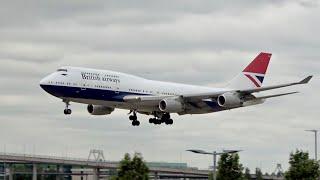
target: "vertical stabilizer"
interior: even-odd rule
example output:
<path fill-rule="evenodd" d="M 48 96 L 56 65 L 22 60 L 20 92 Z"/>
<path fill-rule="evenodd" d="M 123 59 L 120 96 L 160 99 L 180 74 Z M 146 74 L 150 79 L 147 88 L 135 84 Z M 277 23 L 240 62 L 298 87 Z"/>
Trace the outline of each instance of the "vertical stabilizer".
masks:
<path fill-rule="evenodd" d="M 231 89 L 241 89 L 258 88 L 262 86 L 267 70 L 269 63 L 272 54 L 268 53 L 261 52 L 244 70 L 229 83 L 227 87 Z"/>

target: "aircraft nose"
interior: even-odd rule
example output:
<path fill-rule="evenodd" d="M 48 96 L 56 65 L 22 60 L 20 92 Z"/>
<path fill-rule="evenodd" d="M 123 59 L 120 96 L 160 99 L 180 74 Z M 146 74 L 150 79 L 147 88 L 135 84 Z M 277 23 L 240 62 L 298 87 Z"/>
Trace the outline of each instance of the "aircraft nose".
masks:
<path fill-rule="evenodd" d="M 45 84 L 46 83 L 46 79 L 44 78 L 42 79 L 41 79 L 39 83 L 40 85 L 40 86 Z"/>
<path fill-rule="evenodd" d="M 50 77 L 48 76 L 46 76 L 46 77 L 40 80 L 39 84 L 43 89 L 44 86 L 49 84 Z"/>

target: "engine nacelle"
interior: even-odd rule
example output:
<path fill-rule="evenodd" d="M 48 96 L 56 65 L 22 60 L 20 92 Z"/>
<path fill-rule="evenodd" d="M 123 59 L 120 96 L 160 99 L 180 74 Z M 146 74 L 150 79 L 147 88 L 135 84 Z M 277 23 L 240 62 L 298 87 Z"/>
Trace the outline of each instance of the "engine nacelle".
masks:
<path fill-rule="evenodd" d="M 159 109 L 163 112 L 172 113 L 176 113 L 184 111 L 184 106 L 181 101 L 178 100 L 178 98 L 166 98 L 162 100 L 161 100 L 159 104 Z"/>
<path fill-rule="evenodd" d="M 219 96 L 218 97 L 217 101 L 219 105 L 219 106 L 227 108 L 231 108 L 241 106 L 243 104 L 240 98 L 238 93 L 237 93 L 228 92 L 223 94 Z"/>
<path fill-rule="evenodd" d="M 92 115 L 106 115 L 111 114 L 114 110 L 114 108 L 106 106 L 96 105 L 88 105 L 87 108 L 88 112 Z"/>

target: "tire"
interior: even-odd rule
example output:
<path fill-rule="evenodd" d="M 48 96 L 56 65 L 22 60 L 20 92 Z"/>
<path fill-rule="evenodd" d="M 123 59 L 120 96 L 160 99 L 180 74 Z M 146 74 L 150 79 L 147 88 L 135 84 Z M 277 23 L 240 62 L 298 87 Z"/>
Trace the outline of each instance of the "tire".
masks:
<path fill-rule="evenodd" d="M 137 120 L 137 116 L 132 115 L 128 117 L 130 118 L 129 119 L 132 121 L 136 121 Z"/>
<path fill-rule="evenodd" d="M 150 118 L 149 121 L 150 124 L 153 124 L 154 123 L 154 119 L 152 118 Z"/>
<path fill-rule="evenodd" d="M 133 116 L 133 121 L 137 121 L 137 116 Z"/>
<path fill-rule="evenodd" d="M 132 126 L 139 126 L 140 124 L 140 122 L 138 121 L 132 121 Z"/>
<path fill-rule="evenodd" d="M 70 109 L 65 109 L 64 112 L 65 115 L 70 115 L 72 112 L 72 110 Z"/>
<path fill-rule="evenodd" d="M 173 124 L 173 120 L 171 119 L 167 119 L 169 120 L 165 121 L 166 125 L 172 125 Z"/>

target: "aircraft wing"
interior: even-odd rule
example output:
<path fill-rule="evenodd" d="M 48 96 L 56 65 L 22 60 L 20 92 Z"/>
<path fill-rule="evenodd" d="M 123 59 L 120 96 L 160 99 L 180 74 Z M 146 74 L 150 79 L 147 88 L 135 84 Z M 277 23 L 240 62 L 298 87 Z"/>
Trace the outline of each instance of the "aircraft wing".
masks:
<path fill-rule="evenodd" d="M 227 92 L 236 92 L 244 96 L 247 95 L 254 93 L 260 92 L 262 91 L 266 91 L 274 89 L 282 88 L 290 86 L 302 84 L 306 84 L 311 80 L 312 76 L 309 76 L 304 79 L 298 82 L 289 83 L 277 85 L 261 87 L 261 88 L 248 89 L 240 90 L 229 90 L 211 93 L 207 93 L 191 94 L 181 95 L 185 100 L 200 99 L 216 98 L 221 95 Z M 280 95 L 288 95 L 294 93 L 287 93 L 283 94 Z M 276 97 L 279 96 L 279 95 L 273 96 L 275 95 L 271 95 L 272 97 Z M 265 98 L 269 98 L 271 97 L 267 97 Z M 296 91 L 295 93 L 297 93 Z"/>
<path fill-rule="evenodd" d="M 249 94 L 258 92 L 270 90 L 275 89 L 291 86 L 296 85 L 302 84 L 306 84 L 310 81 L 313 76 L 309 76 L 304 79 L 298 82 L 283 84 L 271 86 L 267 86 L 259 88 L 251 89 L 241 90 L 237 91 L 237 92 L 245 94 Z"/>
<path fill-rule="evenodd" d="M 274 89 L 282 88 L 301 84 L 306 84 L 311 80 L 312 76 L 309 76 L 304 79 L 298 82 L 289 83 L 277 85 L 261 87 L 261 88 L 248 89 L 238 90 L 225 90 L 216 92 L 189 94 L 184 94 L 177 96 L 164 96 L 142 95 L 131 95 L 123 97 L 123 100 L 127 102 L 152 102 L 157 103 L 166 98 L 174 97 L 179 98 L 183 101 L 186 102 L 194 102 L 201 101 L 204 99 L 212 99 L 216 98 L 221 95 L 228 92 L 233 92 L 238 93 L 244 97 L 248 96 L 253 93 L 257 93 L 262 91 L 266 91 Z M 260 99 L 264 99 L 292 94 L 296 93 L 298 92 L 289 92 L 291 93 L 278 94 L 260 97 L 257 97 Z"/>

